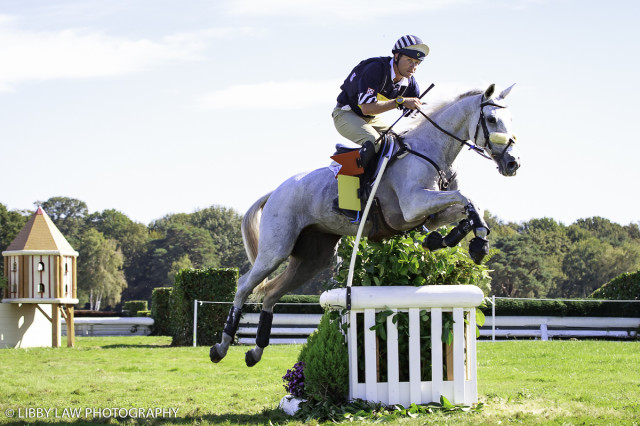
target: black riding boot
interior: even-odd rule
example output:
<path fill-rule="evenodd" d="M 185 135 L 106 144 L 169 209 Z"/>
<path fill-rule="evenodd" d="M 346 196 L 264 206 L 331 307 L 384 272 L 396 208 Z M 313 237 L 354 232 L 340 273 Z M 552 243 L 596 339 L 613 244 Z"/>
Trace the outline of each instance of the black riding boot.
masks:
<path fill-rule="evenodd" d="M 361 168 L 365 168 L 368 164 L 375 156 L 376 152 L 375 151 L 375 147 L 374 143 L 370 141 L 366 141 L 362 146 L 360 150 L 360 158 Z"/>

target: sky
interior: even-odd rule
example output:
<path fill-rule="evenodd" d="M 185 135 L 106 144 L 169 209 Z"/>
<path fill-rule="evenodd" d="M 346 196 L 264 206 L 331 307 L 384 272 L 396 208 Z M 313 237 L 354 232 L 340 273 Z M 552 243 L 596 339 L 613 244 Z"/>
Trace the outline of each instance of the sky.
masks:
<path fill-rule="evenodd" d="M 59 195 L 86 201 L 90 212 L 114 209 L 145 225 L 170 213 L 188 213 L 214 205 L 232 208 L 242 215 L 254 201 L 294 174 L 327 166 L 335 144 L 343 140 L 334 127 L 331 114 L 342 81 L 362 58 L 389 55 L 397 38 L 408 33 L 421 37 L 432 50 L 415 75 L 422 89 L 434 82 L 435 87 L 425 98 L 427 104 L 495 82 L 500 89 L 516 83 L 508 99 L 523 164 L 515 177 L 501 177 L 492 163 L 464 150 L 459 157 L 460 188 L 476 203 L 504 221 L 520 222 L 548 216 L 567 225 L 580 218 L 600 216 L 621 224 L 640 221 L 640 200 L 636 186 L 640 180 L 640 86 L 637 81 L 640 74 L 640 1 L 545 0 L 411 0 L 400 2 L 369 0 L 0 0 L 0 202 L 10 209 L 34 209 L 34 202 Z M 397 117 L 395 111 L 384 116 L 391 124 Z"/>

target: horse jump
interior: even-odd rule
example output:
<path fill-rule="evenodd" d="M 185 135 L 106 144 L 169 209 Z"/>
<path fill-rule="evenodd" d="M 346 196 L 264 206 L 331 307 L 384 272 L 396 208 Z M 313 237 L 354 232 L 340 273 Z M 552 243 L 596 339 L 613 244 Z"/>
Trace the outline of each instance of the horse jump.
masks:
<path fill-rule="evenodd" d="M 384 220 L 397 235 L 423 225 L 432 230 L 458 222 L 458 226 L 444 239 L 435 233 L 429 235 L 427 247 L 432 250 L 457 244 L 472 229 L 476 237 L 470 242 L 470 253 L 477 263 L 488 251 L 488 228 L 483 219 L 482 210 L 465 194 L 458 189 L 455 160 L 464 146 L 469 145 L 497 164 L 499 172 L 505 176 L 514 176 L 521 163 L 511 127 L 511 115 L 504 101 L 512 86 L 498 93 L 492 84 L 484 91 L 470 91 L 437 108 L 429 117 L 438 127 L 425 121 L 407 133 L 403 139 L 412 152 L 389 165 L 379 184 L 377 195 Z M 358 226 L 344 216 L 333 211 L 332 205 L 337 193 L 337 183 L 332 171 L 326 167 L 291 177 L 273 191 L 256 201 L 243 218 L 242 229 L 244 245 L 253 267 L 240 278 L 233 306 L 228 315 L 221 342 L 211 347 L 210 358 L 216 363 L 224 358 L 239 326 L 242 306 L 254 289 L 264 295 L 255 347 L 245 354 L 246 365 L 252 366 L 259 362 L 269 341 L 274 305 L 285 294 L 295 289 L 330 265 L 337 243 L 343 235 L 356 235 Z M 262 283 L 287 258 L 290 262 L 284 272 L 273 279 Z M 372 224 L 366 224 L 364 231 L 369 234 Z M 443 179 L 447 185 L 443 191 Z"/>

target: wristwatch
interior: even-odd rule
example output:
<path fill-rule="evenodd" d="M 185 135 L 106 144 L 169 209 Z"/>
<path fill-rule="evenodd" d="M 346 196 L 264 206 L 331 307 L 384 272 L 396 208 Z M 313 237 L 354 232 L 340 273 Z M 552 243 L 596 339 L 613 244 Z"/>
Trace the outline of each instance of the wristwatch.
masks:
<path fill-rule="evenodd" d="M 396 104 L 397 102 L 397 106 L 399 109 L 404 102 L 406 100 L 402 97 L 397 97 L 395 100 Z"/>

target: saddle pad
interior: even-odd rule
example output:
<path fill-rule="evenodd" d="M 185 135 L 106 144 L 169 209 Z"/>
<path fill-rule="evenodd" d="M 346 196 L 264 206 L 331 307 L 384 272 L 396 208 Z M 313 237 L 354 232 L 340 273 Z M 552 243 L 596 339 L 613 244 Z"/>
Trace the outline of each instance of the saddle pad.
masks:
<path fill-rule="evenodd" d="M 337 176 L 338 190 L 338 203 L 339 208 L 348 210 L 359 211 L 361 210 L 361 202 L 358 196 L 358 191 L 360 187 L 360 181 L 359 177 L 340 174 Z"/>

